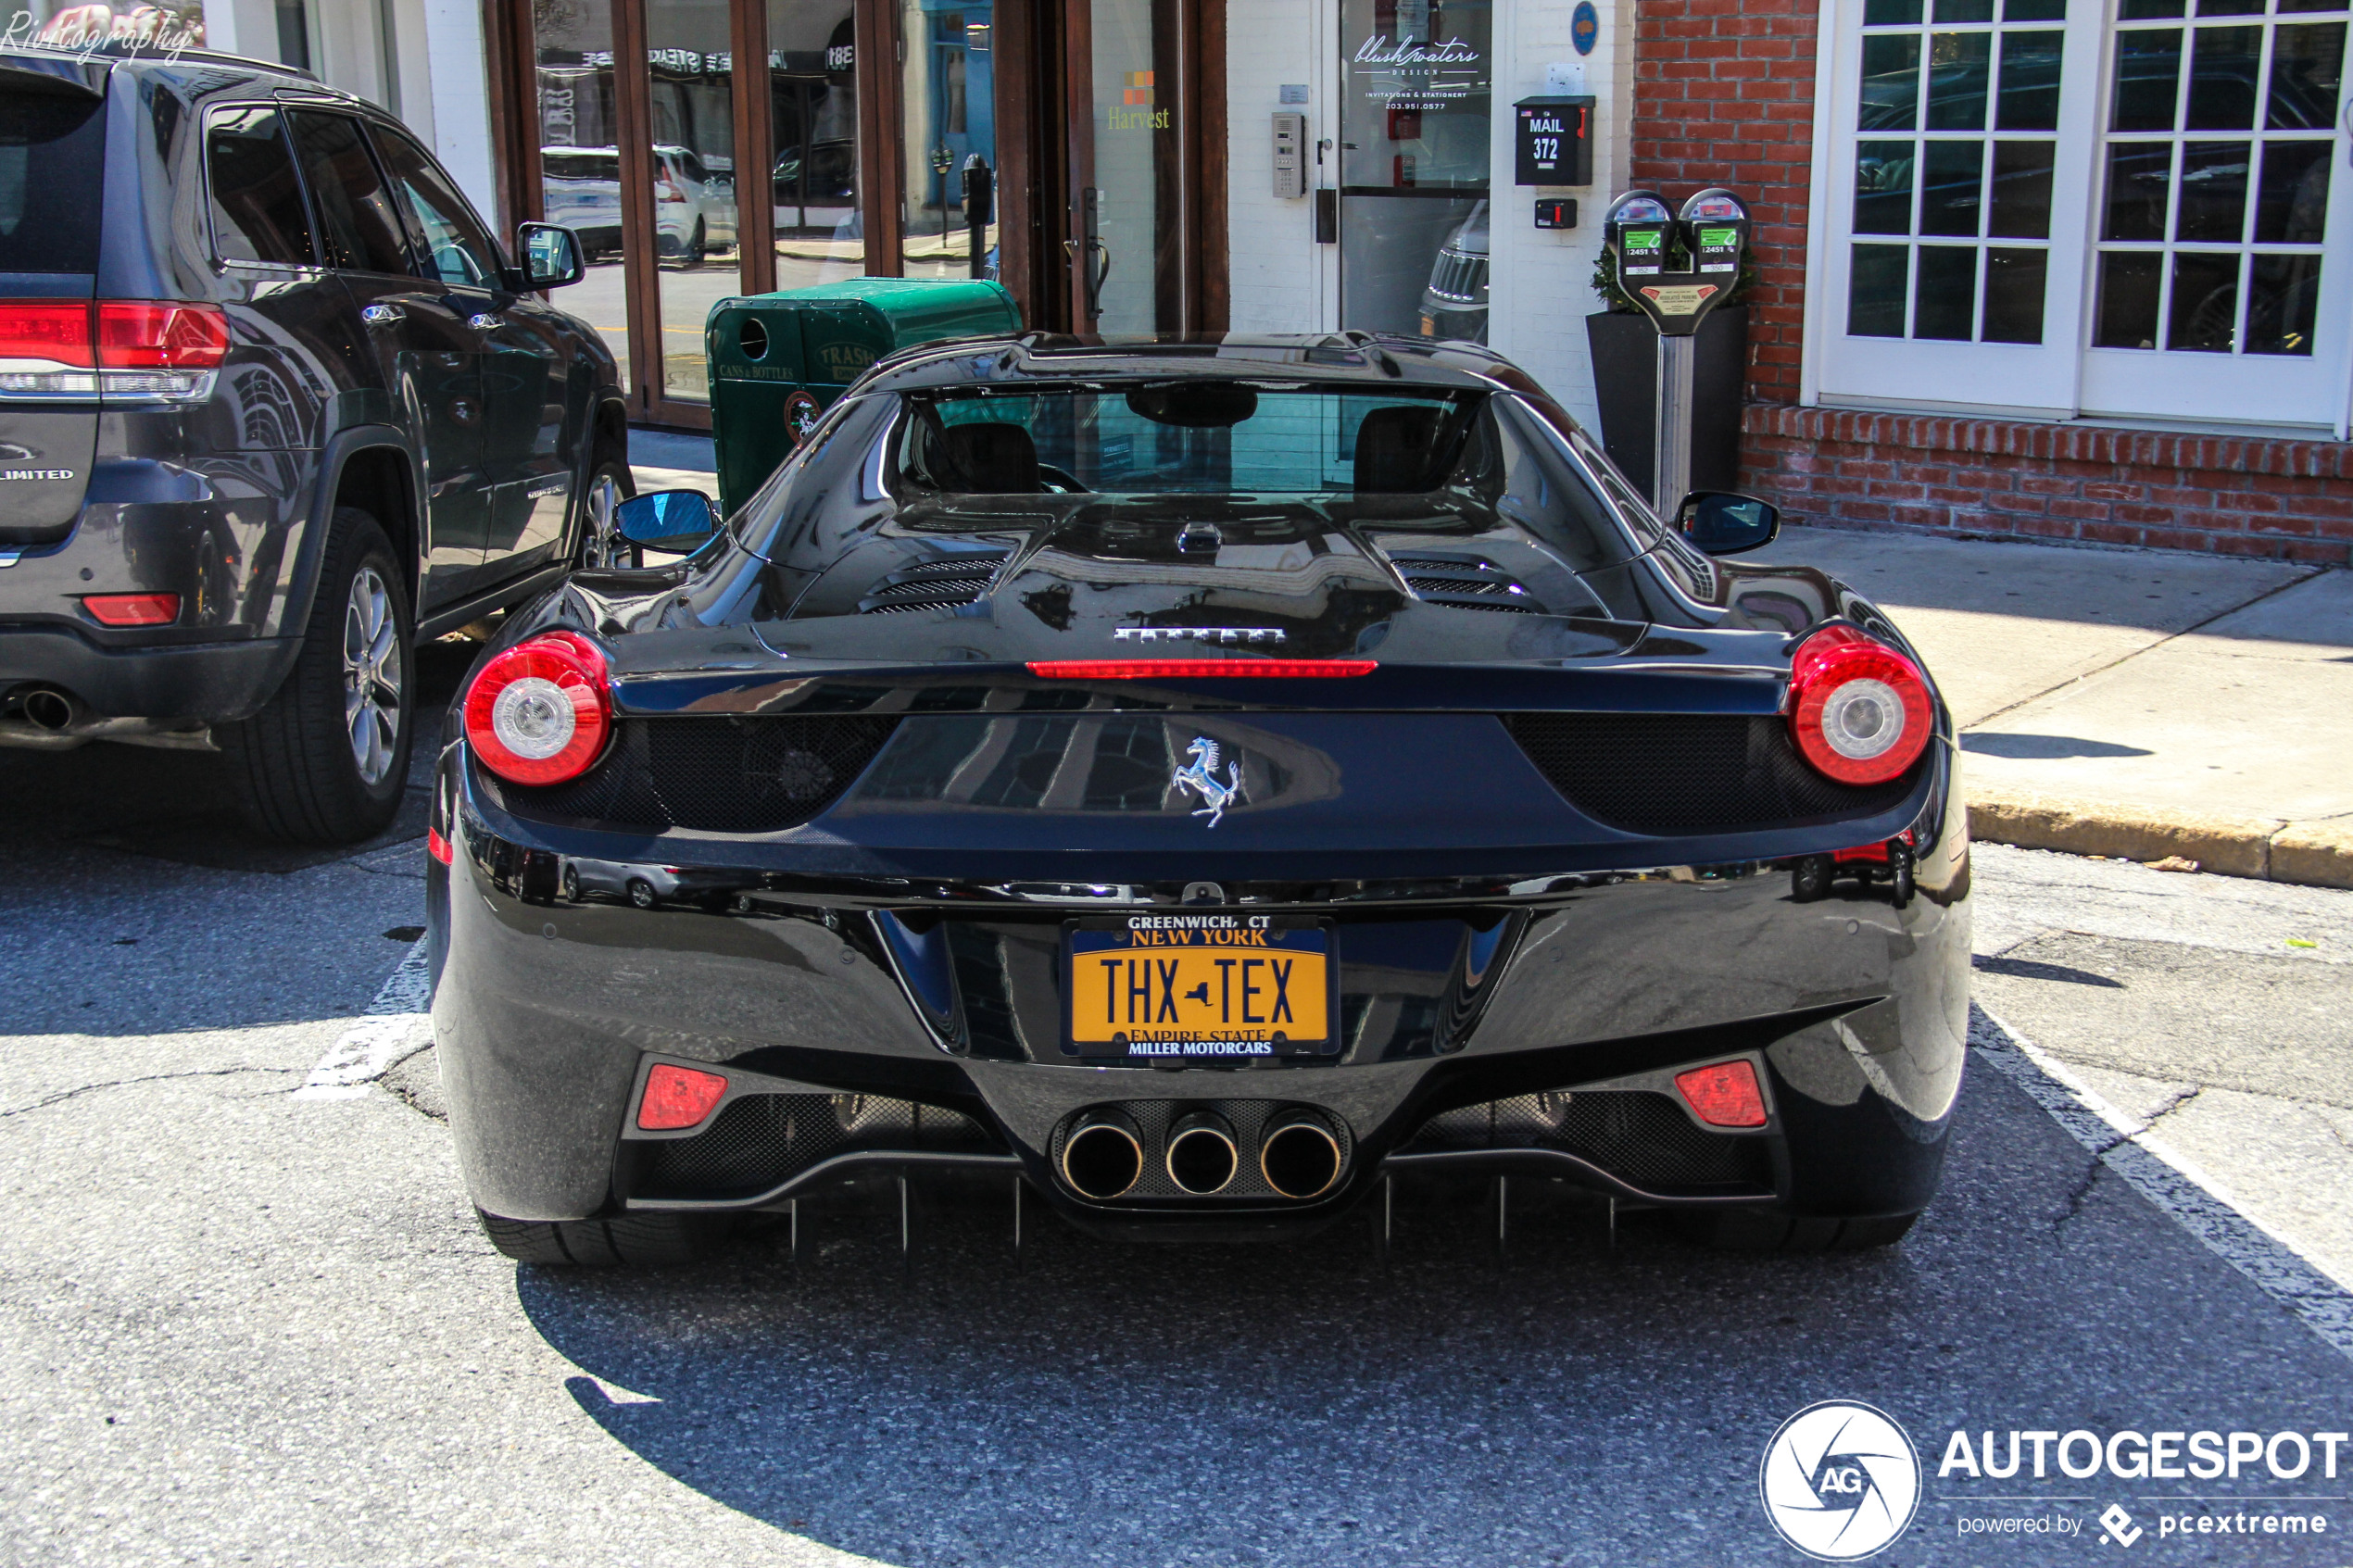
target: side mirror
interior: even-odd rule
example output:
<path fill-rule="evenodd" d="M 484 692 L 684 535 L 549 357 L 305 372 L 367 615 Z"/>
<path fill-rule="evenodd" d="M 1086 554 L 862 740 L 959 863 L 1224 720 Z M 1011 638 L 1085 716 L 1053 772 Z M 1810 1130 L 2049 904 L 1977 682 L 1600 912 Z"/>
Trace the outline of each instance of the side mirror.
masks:
<path fill-rule="evenodd" d="M 534 290 L 550 289 L 580 282 L 585 274 L 581 245 L 573 232 L 562 226 L 528 221 L 518 227 L 516 251 L 523 259 L 522 270 L 527 285 Z"/>
<path fill-rule="evenodd" d="M 1730 556 L 1761 547 L 1778 537 L 1779 509 L 1769 503 L 1752 496 L 1724 492 L 1693 492 L 1683 499 L 1676 516 L 1676 528 L 1692 546 L 1711 556 Z"/>
<path fill-rule="evenodd" d="M 640 548 L 684 555 L 697 550 L 720 532 L 722 522 L 710 497 L 700 490 L 674 489 L 640 495 L 622 502 L 614 513 L 617 535 Z"/>

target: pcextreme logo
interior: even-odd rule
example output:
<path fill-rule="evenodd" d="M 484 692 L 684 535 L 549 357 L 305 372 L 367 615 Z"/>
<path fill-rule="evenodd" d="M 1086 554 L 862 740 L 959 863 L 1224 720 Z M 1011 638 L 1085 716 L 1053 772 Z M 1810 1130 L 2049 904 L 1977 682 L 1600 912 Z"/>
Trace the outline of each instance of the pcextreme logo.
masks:
<path fill-rule="evenodd" d="M 1786 1542 L 1810 1557 L 1828 1562 L 1853 1562 L 1872 1556 L 1894 1543 L 1910 1524 L 1920 1501 L 1921 1468 L 1916 1450 L 1904 1430 L 1881 1411 L 1858 1402 L 1831 1400 L 1810 1405 L 1786 1420 L 1768 1442 L 1760 1469 L 1760 1494 L 1768 1521 Z"/>

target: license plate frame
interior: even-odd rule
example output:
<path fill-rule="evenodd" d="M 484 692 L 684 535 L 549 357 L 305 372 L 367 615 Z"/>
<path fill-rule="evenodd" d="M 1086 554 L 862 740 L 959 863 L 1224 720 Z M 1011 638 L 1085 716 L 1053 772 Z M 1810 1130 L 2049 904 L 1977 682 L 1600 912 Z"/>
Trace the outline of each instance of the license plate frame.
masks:
<path fill-rule="evenodd" d="M 1338 957 L 1333 948 L 1333 922 L 1326 918 L 1189 909 L 1064 921 L 1059 956 L 1063 1054 L 1068 1058 L 1174 1064 L 1337 1056 L 1340 1047 Z M 1122 970 L 1080 972 L 1082 961 L 1099 965 L 1115 957 Z M 1139 995 L 1153 1022 L 1130 1023 Z M 1139 974 L 1135 966 L 1157 960 Z"/>

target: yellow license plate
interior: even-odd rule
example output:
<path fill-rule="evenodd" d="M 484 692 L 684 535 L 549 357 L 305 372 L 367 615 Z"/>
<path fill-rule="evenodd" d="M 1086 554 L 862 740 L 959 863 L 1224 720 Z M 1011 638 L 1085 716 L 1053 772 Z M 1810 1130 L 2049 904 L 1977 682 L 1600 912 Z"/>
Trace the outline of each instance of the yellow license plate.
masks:
<path fill-rule="evenodd" d="M 1328 1053 L 1336 1047 L 1330 927 L 1312 919 L 1239 913 L 1165 910 L 1071 922 L 1066 928 L 1067 1054 L 1088 1057 L 1217 1059 Z"/>

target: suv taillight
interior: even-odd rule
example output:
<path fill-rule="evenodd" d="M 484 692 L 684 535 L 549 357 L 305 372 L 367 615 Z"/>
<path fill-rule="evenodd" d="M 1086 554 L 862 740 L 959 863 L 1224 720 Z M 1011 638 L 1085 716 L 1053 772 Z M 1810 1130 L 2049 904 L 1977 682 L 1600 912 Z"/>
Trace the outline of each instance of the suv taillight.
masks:
<path fill-rule="evenodd" d="M 230 340 L 227 313 L 216 305 L 157 301 L 19 299 L 0 301 L 0 397 L 36 400 L 154 402 L 198 401 L 210 396 L 215 373 L 225 358 Z"/>

